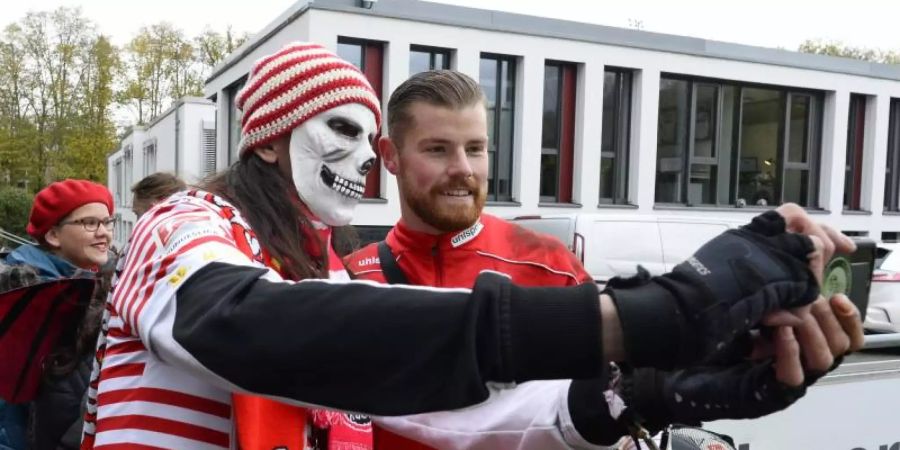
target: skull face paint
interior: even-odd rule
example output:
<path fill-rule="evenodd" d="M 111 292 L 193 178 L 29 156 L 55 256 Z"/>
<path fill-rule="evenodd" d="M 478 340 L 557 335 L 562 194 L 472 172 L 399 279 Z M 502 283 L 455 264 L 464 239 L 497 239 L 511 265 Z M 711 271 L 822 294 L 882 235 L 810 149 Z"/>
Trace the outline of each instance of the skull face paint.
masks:
<path fill-rule="evenodd" d="M 366 176 L 370 170 L 379 170 L 375 167 L 375 154 L 370 143 L 376 133 L 376 117 L 370 109 L 360 104 L 345 104 L 326 111 L 306 121 L 292 131 L 289 147 L 292 177 L 300 198 L 321 221 L 330 226 L 342 226 L 350 223 L 355 206 L 362 197 L 365 189 Z"/>

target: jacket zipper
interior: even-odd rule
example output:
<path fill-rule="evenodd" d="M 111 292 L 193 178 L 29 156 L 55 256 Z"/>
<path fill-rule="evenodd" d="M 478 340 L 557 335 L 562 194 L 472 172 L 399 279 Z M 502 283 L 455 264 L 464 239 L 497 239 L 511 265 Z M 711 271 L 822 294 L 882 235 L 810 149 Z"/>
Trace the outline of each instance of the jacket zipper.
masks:
<path fill-rule="evenodd" d="M 436 280 L 435 287 L 443 287 L 444 284 L 443 279 L 443 274 L 441 260 L 438 246 L 436 245 L 432 250 L 433 262 Z"/>

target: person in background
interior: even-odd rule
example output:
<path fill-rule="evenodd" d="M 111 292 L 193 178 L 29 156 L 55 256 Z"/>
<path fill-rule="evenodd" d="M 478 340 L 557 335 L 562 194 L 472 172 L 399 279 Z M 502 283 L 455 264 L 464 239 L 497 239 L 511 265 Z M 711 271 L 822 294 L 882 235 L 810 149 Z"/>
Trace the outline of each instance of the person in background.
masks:
<path fill-rule="evenodd" d="M 26 230 L 37 243 L 22 245 L 10 253 L 3 262 L 6 267 L 0 274 L 0 285 L 15 288 L 39 282 L 84 276 L 95 276 L 101 267 L 108 266 L 114 207 L 111 194 L 106 187 L 88 180 L 69 179 L 50 184 L 35 196 Z M 82 406 L 90 371 L 90 361 L 99 328 L 103 302 L 93 301 L 85 310 L 75 331 L 59 342 L 44 365 L 43 379 L 36 398 L 29 404 L 12 404 L 0 401 L 0 449 L 34 449 L 79 448 Z M 93 297 L 102 299 L 105 295 L 98 289 Z"/>
<path fill-rule="evenodd" d="M 185 182 L 173 174 L 162 172 L 157 172 L 143 178 L 132 186 L 131 191 L 133 193 L 132 202 L 132 209 L 137 217 L 141 216 L 153 206 L 173 194 L 186 189 L 187 187 Z"/>

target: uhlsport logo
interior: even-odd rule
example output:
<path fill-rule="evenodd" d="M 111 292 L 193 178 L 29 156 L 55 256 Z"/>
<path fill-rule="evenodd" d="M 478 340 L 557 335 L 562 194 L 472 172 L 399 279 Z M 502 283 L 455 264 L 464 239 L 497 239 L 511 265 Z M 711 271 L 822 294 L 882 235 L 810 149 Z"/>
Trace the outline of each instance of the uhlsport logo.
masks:
<path fill-rule="evenodd" d="M 479 235 L 483 228 L 483 225 L 479 220 L 476 224 L 454 236 L 451 240 L 451 245 L 455 248 L 460 246 L 470 241 Z"/>
<path fill-rule="evenodd" d="M 377 257 L 367 257 L 362 259 L 361 259 L 358 264 L 361 268 L 362 267 L 373 265 L 380 265 L 380 259 Z"/>

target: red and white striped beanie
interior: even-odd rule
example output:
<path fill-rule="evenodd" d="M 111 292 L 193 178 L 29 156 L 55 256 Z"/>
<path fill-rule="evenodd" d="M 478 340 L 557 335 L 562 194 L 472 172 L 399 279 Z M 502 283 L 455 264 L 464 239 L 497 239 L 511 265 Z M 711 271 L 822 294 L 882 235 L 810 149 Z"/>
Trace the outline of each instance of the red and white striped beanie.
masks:
<path fill-rule="evenodd" d="M 367 107 L 375 114 L 376 122 L 380 128 L 381 116 L 379 98 L 362 72 L 356 67 L 320 45 L 312 43 L 295 42 L 289 44 L 276 53 L 258 60 L 254 65 L 245 86 L 239 93 L 236 100 L 237 107 L 243 111 L 241 137 L 239 153 L 265 145 L 290 132 L 307 120 L 325 111 L 344 104 L 358 103 Z"/>

